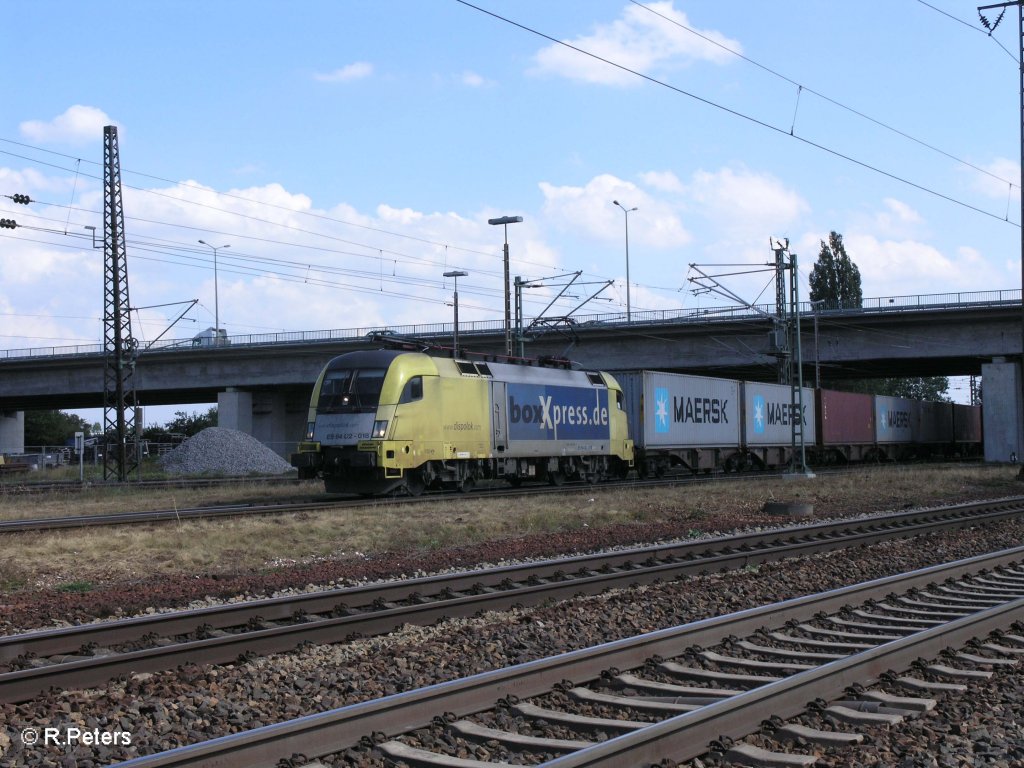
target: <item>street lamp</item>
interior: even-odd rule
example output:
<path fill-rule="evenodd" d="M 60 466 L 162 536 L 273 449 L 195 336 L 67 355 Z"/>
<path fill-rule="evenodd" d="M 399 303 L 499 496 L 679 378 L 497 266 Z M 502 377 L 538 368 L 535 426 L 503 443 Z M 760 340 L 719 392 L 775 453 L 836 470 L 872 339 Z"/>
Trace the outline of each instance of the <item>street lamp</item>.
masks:
<path fill-rule="evenodd" d="M 511 356 L 512 352 L 510 295 L 509 280 L 509 251 L 507 233 L 507 225 L 511 223 L 521 223 L 524 219 L 520 216 L 505 216 L 497 218 L 489 219 L 488 224 L 493 225 L 503 225 L 505 237 L 503 263 L 504 261 L 504 324 L 506 347 L 506 355 Z"/>
<path fill-rule="evenodd" d="M 217 263 L 217 251 L 220 249 L 230 248 L 230 245 L 224 245 L 215 247 L 201 239 L 197 242 L 213 249 L 214 259 L 215 293 L 215 314 L 214 345 L 219 344 L 220 336 L 219 311 L 218 288 Z"/>
<path fill-rule="evenodd" d="M 625 218 L 625 241 L 626 263 L 626 282 L 627 304 L 627 323 L 631 323 L 630 279 L 629 260 L 628 218 L 628 213 L 638 210 L 636 206 L 627 210 L 619 201 L 615 200 L 612 203 L 624 210 Z"/>
<path fill-rule="evenodd" d="M 457 283 L 458 277 L 467 276 L 468 272 L 460 270 L 454 270 L 443 272 L 443 277 L 450 277 L 454 278 L 455 284 L 453 299 L 454 309 L 454 338 L 453 342 L 454 348 L 454 355 L 457 357 L 459 353 L 459 337 L 458 298 Z"/>

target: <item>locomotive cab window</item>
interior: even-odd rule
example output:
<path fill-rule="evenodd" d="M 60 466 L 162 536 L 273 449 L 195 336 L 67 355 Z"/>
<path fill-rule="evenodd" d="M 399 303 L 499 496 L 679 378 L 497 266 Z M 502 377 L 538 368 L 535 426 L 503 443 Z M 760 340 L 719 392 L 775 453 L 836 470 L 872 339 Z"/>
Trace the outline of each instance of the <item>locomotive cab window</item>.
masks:
<path fill-rule="evenodd" d="M 423 396 L 423 380 L 421 376 L 417 376 L 410 379 L 405 386 L 400 397 L 399 403 L 403 404 L 421 400 Z"/>
<path fill-rule="evenodd" d="M 624 394 L 620 391 L 616 391 L 616 404 L 619 411 L 623 411 Z"/>
<path fill-rule="evenodd" d="M 358 412 L 377 409 L 386 369 L 337 369 L 328 371 L 324 378 L 317 406 L 318 413 L 335 413 Z"/>

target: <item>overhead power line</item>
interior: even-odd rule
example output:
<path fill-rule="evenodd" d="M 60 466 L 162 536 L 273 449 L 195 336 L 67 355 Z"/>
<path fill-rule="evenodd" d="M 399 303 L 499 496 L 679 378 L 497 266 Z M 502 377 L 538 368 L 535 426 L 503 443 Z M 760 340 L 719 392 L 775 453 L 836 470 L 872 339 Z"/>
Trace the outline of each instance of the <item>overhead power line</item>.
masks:
<path fill-rule="evenodd" d="M 493 253 L 447 243 L 349 221 L 230 193 L 214 190 L 192 183 L 172 180 L 143 172 L 124 169 L 123 173 L 150 179 L 175 186 L 189 188 L 193 190 L 288 212 L 294 214 L 371 231 L 378 233 L 440 247 L 481 255 L 489 256 Z M 98 166 L 97 162 L 0 137 L 1 142 Z M 75 172 L 71 169 L 9 152 L 0 151 L 5 154 L 69 172 Z M 183 199 L 154 191 L 125 184 L 128 188 L 177 200 Z M 192 204 L 223 210 L 206 204 L 185 200 Z M 102 176 L 81 173 L 85 176 L 102 181 Z M 257 221 L 272 223 L 257 217 Z"/>
<path fill-rule="evenodd" d="M 1010 221 L 1006 218 L 918 183 L 869 163 L 855 158 L 752 116 L 643 73 L 580 47 L 554 37 L 529 26 L 464 0 L 455 0 L 460 4 L 529 33 L 625 72 L 648 82 L 779 134 L 786 136 L 831 155 L 946 201 L 1016 227 L 1021 227 L 1021 223 Z"/>
<path fill-rule="evenodd" d="M 931 144 L 885 122 L 811 88 L 755 60 L 672 18 L 637 0 L 630 0 L 633 4 L 721 49 L 774 76 L 797 87 L 800 91 L 810 93 L 833 105 L 934 152 L 985 175 L 1014 187 L 1020 187 L 1019 183 L 1014 182 Z"/>

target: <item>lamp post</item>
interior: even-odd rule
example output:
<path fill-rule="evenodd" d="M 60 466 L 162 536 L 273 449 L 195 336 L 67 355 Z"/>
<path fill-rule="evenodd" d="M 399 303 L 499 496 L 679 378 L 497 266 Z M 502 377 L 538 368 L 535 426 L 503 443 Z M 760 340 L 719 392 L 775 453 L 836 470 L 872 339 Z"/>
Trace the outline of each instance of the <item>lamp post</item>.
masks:
<path fill-rule="evenodd" d="M 217 251 L 220 249 L 230 248 L 230 245 L 224 245 L 215 247 L 201 239 L 197 242 L 213 249 L 214 259 L 215 293 L 215 314 L 214 345 L 219 344 L 220 338 L 219 310 L 218 287 L 217 262 Z"/>
<path fill-rule="evenodd" d="M 454 313 L 454 338 L 453 342 L 454 350 L 454 356 L 457 357 L 459 353 L 459 325 L 458 310 L 459 306 L 458 301 L 457 281 L 459 277 L 468 275 L 468 272 L 460 270 L 454 270 L 443 272 L 443 277 L 454 277 L 455 285 L 453 297 Z"/>
<path fill-rule="evenodd" d="M 629 213 L 637 210 L 637 207 L 628 209 L 616 200 L 612 203 L 624 210 L 625 218 L 625 242 L 626 264 L 626 283 L 627 305 L 627 323 L 631 323 L 630 277 L 629 260 L 628 216 Z"/>
<path fill-rule="evenodd" d="M 520 216 L 504 216 L 497 218 L 489 219 L 488 224 L 493 225 L 503 225 L 505 238 L 503 259 L 504 267 L 504 324 L 506 353 L 507 357 L 512 355 L 511 320 L 509 277 L 509 250 L 507 234 L 507 225 L 511 223 L 521 223 L 524 219 Z"/>

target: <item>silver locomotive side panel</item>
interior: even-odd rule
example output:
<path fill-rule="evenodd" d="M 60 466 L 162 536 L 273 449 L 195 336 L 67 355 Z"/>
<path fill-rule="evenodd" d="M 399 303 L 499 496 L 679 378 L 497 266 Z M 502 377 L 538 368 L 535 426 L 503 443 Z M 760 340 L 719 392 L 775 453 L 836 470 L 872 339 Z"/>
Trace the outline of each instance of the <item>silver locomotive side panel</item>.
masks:
<path fill-rule="evenodd" d="M 791 386 L 754 382 L 744 382 L 744 441 L 747 446 L 785 446 L 791 444 L 793 424 L 799 410 L 805 445 L 814 445 L 816 438 L 816 422 L 814 390 L 810 388 L 802 388 L 802 406 L 798 409 L 793 406 Z"/>
<path fill-rule="evenodd" d="M 876 442 L 880 444 L 901 443 L 914 443 L 917 438 L 917 402 L 909 399 L 880 395 L 875 395 L 875 404 Z"/>
<path fill-rule="evenodd" d="M 615 374 L 624 392 L 632 437 L 638 447 L 671 448 L 739 446 L 740 442 L 740 382 L 706 377 L 646 371 Z"/>
<path fill-rule="evenodd" d="M 492 363 L 491 369 L 496 379 L 492 386 L 492 408 L 505 424 L 496 424 L 495 443 L 499 442 L 502 425 L 507 425 L 507 456 L 589 454 L 608 452 L 610 443 L 612 415 L 608 407 L 618 407 L 609 401 L 609 391 L 602 381 L 599 385 L 590 380 L 587 373 L 578 371 L 528 368 Z"/>

